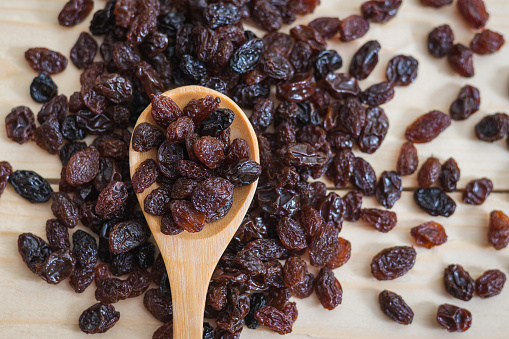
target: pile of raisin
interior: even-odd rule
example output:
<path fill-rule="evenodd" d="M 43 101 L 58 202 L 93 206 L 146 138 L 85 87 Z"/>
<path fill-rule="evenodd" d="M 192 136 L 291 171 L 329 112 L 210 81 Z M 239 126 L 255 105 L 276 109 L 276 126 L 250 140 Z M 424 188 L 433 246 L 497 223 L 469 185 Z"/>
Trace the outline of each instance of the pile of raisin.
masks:
<path fill-rule="evenodd" d="M 157 147 L 157 159 L 147 159 L 138 166 L 133 175 L 131 184 L 135 193 L 141 193 L 157 181 L 159 186 L 148 194 L 144 201 L 144 212 L 162 217 L 161 232 L 168 235 L 175 235 L 185 231 L 192 233 L 201 231 L 207 223 L 222 219 L 229 211 L 233 202 L 233 188 L 250 184 L 257 180 L 261 173 L 261 166 L 253 160 L 249 160 L 249 145 L 243 138 L 237 138 L 230 142 L 230 126 L 233 122 L 235 114 L 232 110 L 220 107 L 221 98 L 209 96 L 190 101 L 182 110 L 170 97 L 161 95 L 152 97 L 151 115 L 158 126 L 145 122 L 137 125 L 133 132 L 132 139 L 132 148 L 140 153 Z"/>
<path fill-rule="evenodd" d="M 58 193 L 37 172 L 14 170 L 7 162 L 0 162 L 0 195 L 8 181 L 21 196 L 34 204 L 50 200 L 54 217 L 46 222 L 46 240 L 27 232 L 18 237 L 18 250 L 27 267 L 50 285 L 67 280 L 78 294 L 94 283 L 96 303 L 85 309 L 77 321 L 84 333 L 104 333 L 121 318 L 113 304 L 142 294 L 144 307 L 162 324 L 152 338 L 171 338 L 173 309 L 168 275 L 141 211 L 162 217 L 161 232 L 169 235 L 202 230 L 205 224 L 225 217 L 232 205 L 233 189 L 258 180 L 255 199 L 213 273 L 207 293 L 205 316 L 218 326 L 203 323 L 204 338 L 238 338 L 245 327 L 255 329 L 262 325 L 280 334 L 290 333 L 299 313 L 293 298 L 306 298 L 315 293 L 318 302 L 329 311 L 341 305 L 344 291 L 333 271 L 348 262 L 352 252 L 350 241 L 339 236 L 344 222 L 363 221 L 384 234 L 397 226 L 397 214 L 390 210 L 402 196 L 402 177 L 416 173 L 420 188 L 413 194 L 417 204 L 431 215 L 451 216 L 457 205 L 447 193 L 456 190 L 461 171 L 453 158 L 443 162 L 432 156 L 420 166 L 415 144 L 433 141 L 456 120 L 465 120 L 480 109 L 480 92 L 470 84 L 462 88 L 447 114 L 433 109 L 410 125 L 395 168 L 377 173 L 361 153 L 373 154 L 380 148 L 389 130 L 389 117 L 381 106 L 393 99 L 398 87 L 411 85 L 418 76 L 418 61 L 410 55 L 394 55 L 385 68 L 385 80 L 363 89 L 359 81 L 371 76 L 384 50 L 377 40 L 367 40 L 348 63 L 337 51 L 327 48 L 327 40 L 351 41 L 367 35 L 370 25 L 387 22 L 397 15 L 402 0 L 374 0 L 363 2 L 359 13 L 342 18 L 324 17 L 291 28 L 288 34 L 276 31 L 284 24 L 292 24 L 297 15 L 312 13 L 319 0 L 280 1 L 260 0 L 224 1 L 110 0 L 92 16 L 88 32 L 81 33 L 69 54 L 72 64 L 81 70 L 80 88 L 68 98 L 60 93 L 51 76 L 65 70 L 69 62 L 63 54 L 39 46 L 24 53 L 29 65 L 38 73 L 29 88 L 33 100 L 44 104 L 36 116 L 27 106 L 14 107 L 5 119 L 7 137 L 20 144 L 33 141 L 49 154 L 59 154 L 62 167 Z M 444 24 L 429 34 L 428 47 L 433 56 L 446 57 L 453 68 L 463 76 L 473 76 L 472 54 L 494 54 L 504 43 L 502 35 L 486 29 L 476 34 L 469 47 L 455 43 L 452 29 Z M 227 95 L 250 114 L 259 145 L 260 165 L 249 159 L 249 145 L 241 138 L 230 140 L 230 126 L 235 115 L 215 97 L 196 98 L 182 108 L 160 93 L 184 85 L 202 85 Z M 446 291 L 467 301 L 475 291 L 482 299 L 499 294 L 505 282 L 505 275 L 496 269 L 488 271 L 475 281 L 456 266 L 446 271 Z M 371 261 L 372 275 L 379 280 L 393 280 L 406 274 L 416 263 L 417 251 L 408 245 L 383 249 Z M 399 324 L 410 324 L 415 313 L 399 294 L 386 290 L 379 294 L 380 309 Z M 471 313 L 451 305 L 440 305 L 436 321 L 450 331 L 465 331 L 471 324 Z M 445 243 L 448 238 L 442 225 L 430 221 L 412 229 L 411 234 L 418 246 L 429 248 Z M 478 138 L 490 142 L 505 137 L 509 120 L 504 113 L 486 117 L 475 127 Z M 68 0 L 57 19 L 62 26 L 73 26 L 87 19 L 93 8 L 92 0 Z M 509 218 L 501 210 L 490 213 L 488 240 L 497 250 L 509 244 Z M 482 0 L 457 1 L 461 15 L 475 28 L 483 27 L 488 17 Z M 494 188 L 490 180 L 485 178 L 470 182 L 462 193 L 465 204 L 481 205 Z M 157 158 L 144 161 L 130 178 L 128 152 L 130 143 L 139 153 L 157 149 Z M 141 123 L 130 133 L 142 111 L 151 103 L 154 124 Z M 243 27 L 244 19 L 269 32 L 260 37 Z M 343 196 L 327 191 L 327 186 L 317 178 L 327 178 L 335 188 L 349 188 Z M 374 196 L 382 208 L 362 208 L 363 197 Z M 452 0 L 420 0 L 424 5 L 439 7 L 450 4 Z M 141 207 L 134 194 L 150 190 Z M 73 231 L 80 223 L 88 229 Z"/>

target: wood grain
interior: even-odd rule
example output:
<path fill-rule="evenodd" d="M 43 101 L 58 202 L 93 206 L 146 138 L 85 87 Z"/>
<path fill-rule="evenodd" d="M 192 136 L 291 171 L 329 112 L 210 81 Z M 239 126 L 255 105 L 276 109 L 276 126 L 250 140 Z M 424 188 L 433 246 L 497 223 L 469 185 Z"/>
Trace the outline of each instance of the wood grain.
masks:
<path fill-rule="evenodd" d="M 347 44 L 338 42 L 337 37 L 329 42 L 329 47 L 338 50 L 344 61 L 342 71 L 346 71 L 353 53 L 367 40 L 378 39 L 382 46 L 379 65 L 368 79 L 361 82 L 362 88 L 384 80 L 385 64 L 396 54 L 411 54 L 419 60 L 419 75 L 415 83 L 406 88 L 397 88 L 394 100 L 384 106 L 391 123 L 389 134 L 380 150 L 371 156 L 363 155 L 373 166 L 377 173 L 394 168 L 406 126 L 418 116 L 433 109 L 446 111 L 463 84 L 470 84 L 479 88 L 482 96 L 481 110 L 465 122 L 456 122 L 434 141 L 428 144 L 417 145 L 421 162 L 433 154 L 443 161 L 452 156 L 456 159 L 463 173 L 458 187 L 464 187 L 468 181 L 484 176 L 493 179 L 497 193 L 491 195 L 484 205 L 475 207 L 459 203 L 456 213 L 450 218 L 433 218 L 423 213 L 415 206 L 410 192 L 405 192 L 394 209 L 398 214 L 398 226 L 388 234 L 380 234 L 361 222 L 355 224 L 345 223 L 341 235 L 352 242 L 352 260 L 334 272 L 344 288 L 343 304 L 332 311 L 324 311 L 314 295 L 305 300 L 298 300 L 299 317 L 289 338 L 445 338 L 456 337 L 439 328 L 434 319 L 437 305 L 447 302 L 470 309 L 474 315 L 472 328 L 458 337 L 465 338 L 507 338 L 509 309 L 507 287 L 499 296 L 485 300 L 475 298 L 468 302 L 456 300 L 445 293 L 441 283 L 443 269 L 450 263 L 462 264 L 476 278 L 486 269 L 497 268 L 509 274 L 508 248 L 497 252 L 488 246 L 486 239 L 488 213 L 495 208 L 509 213 L 508 150 L 504 140 L 492 144 L 476 141 L 473 126 L 485 115 L 506 110 L 509 104 L 509 49 L 506 45 L 495 55 L 474 57 L 476 75 L 468 80 L 452 73 L 445 60 L 431 58 L 426 51 L 425 40 L 430 29 L 446 22 L 451 24 L 458 42 L 468 44 L 474 33 L 459 16 L 454 5 L 438 10 L 421 7 L 418 0 L 404 0 L 399 14 L 385 25 L 372 24 L 366 37 Z M 8 186 L 0 202 L 0 338 L 88 338 L 76 325 L 80 313 L 95 302 L 92 287 L 80 295 L 75 294 L 66 282 L 57 287 L 47 285 L 24 266 L 15 248 L 18 233 L 29 231 L 44 236 L 45 220 L 52 217 L 48 204 L 32 205 L 17 196 Z M 0 113 L 3 117 L 16 105 L 28 105 L 36 114 L 41 107 L 29 98 L 28 87 L 35 74 L 24 61 L 23 52 L 30 47 L 42 46 L 57 50 L 67 55 L 81 31 L 87 30 L 88 22 L 71 29 L 58 27 L 56 17 L 66 0 L 0 0 Z M 418 255 L 415 267 L 405 276 L 390 282 L 377 282 L 369 274 L 369 262 L 378 251 L 389 246 L 413 243 L 409 235 L 410 228 L 428 220 L 435 220 L 444 224 L 449 236 L 448 243 L 431 250 L 417 248 Z M 46 178 L 59 178 L 60 165 L 57 157 L 48 155 L 33 144 L 21 146 L 7 140 L 4 127 L 0 127 L 0 160 L 9 160 L 16 169 L 34 169 Z M 120 322 L 100 338 L 149 338 L 160 324 L 143 308 L 141 298 L 118 302 L 115 306 L 121 313 Z M 412 326 L 402 326 L 389 321 L 378 309 L 377 294 L 386 288 L 401 294 L 416 313 Z M 306 23 L 319 16 L 346 16 L 359 13 L 360 0 L 324 0 L 313 15 L 298 19 L 296 23 Z M 509 37 L 509 7 L 506 0 L 484 0 L 491 15 L 487 27 Z M 70 95 L 79 88 L 79 72 L 71 63 L 65 72 L 53 77 L 62 94 Z M 277 334 L 261 329 L 254 331 L 246 329 L 242 334 L 243 339 L 280 338 Z M 415 176 L 403 178 L 406 189 L 415 188 Z M 365 199 L 366 206 L 376 206 L 374 199 Z M 104 2 L 96 1 L 96 8 L 104 7 Z M 455 200 L 460 201 L 460 194 L 452 194 Z"/>

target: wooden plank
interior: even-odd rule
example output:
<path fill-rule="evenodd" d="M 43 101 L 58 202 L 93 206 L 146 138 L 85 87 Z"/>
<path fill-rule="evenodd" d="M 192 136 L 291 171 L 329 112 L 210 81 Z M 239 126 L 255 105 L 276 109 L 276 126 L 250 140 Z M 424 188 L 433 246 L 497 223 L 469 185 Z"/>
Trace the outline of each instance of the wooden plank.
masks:
<path fill-rule="evenodd" d="M 493 194 L 484 205 L 477 207 L 460 204 L 452 218 L 431 218 L 416 208 L 408 191 L 394 207 L 399 219 L 398 226 L 388 234 L 378 233 L 363 223 L 345 224 L 341 235 L 351 241 L 353 250 L 351 261 L 335 271 L 344 289 L 344 303 L 333 311 L 325 311 L 314 296 L 299 301 L 299 317 L 289 338 L 412 338 L 449 337 L 448 333 L 438 327 L 434 319 L 437 305 L 447 302 L 471 309 L 474 318 L 472 328 L 460 337 L 465 338 L 506 338 L 509 327 L 505 319 L 509 313 L 507 288 L 497 297 L 486 300 L 475 298 L 468 303 L 451 298 L 444 292 L 441 281 L 444 267 L 452 263 L 463 264 L 475 279 L 486 269 L 497 268 L 508 274 L 507 249 L 496 251 L 487 245 L 486 228 L 489 212 L 495 208 L 509 212 L 509 199 L 506 193 Z M 394 100 L 384 106 L 391 123 L 389 134 L 380 150 L 372 155 L 363 155 L 373 166 L 378 174 L 385 170 L 394 169 L 406 126 L 421 114 L 436 108 L 445 112 L 461 86 L 468 83 L 480 88 L 482 99 L 481 110 L 465 122 L 456 122 L 433 142 L 417 146 L 421 162 L 433 154 L 443 161 L 453 155 L 463 171 L 459 187 L 464 187 L 471 179 L 486 176 L 493 180 L 497 191 L 509 191 L 507 176 L 507 147 L 504 140 L 491 144 L 476 141 L 472 128 L 484 115 L 505 110 L 508 104 L 509 49 L 505 46 L 499 53 L 489 56 L 475 56 L 476 76 L 468 80 L 452 74 L 445 60 L 436 60 L 428 55 L 425 45 L 426 36 L 433 27 L 450 21 L 458 41 L 467 45 L 474 33 L 461 19 L 453 6 L 438 10 L 421 7 L 418 0 L 406 0 L 396 18 L 384 25 L 373 24 L 367 36 L 348 44 L 330 40 L 330 47 L 338 50 L 345 62 L 342 71 L 346 71 L 353 53 L 367 40 L 378 39 L 382 46 L 379 65 L 368 79 L 361 82 L 362 89 L 384 80 L 385 65 L 396 54 L 411 54 L 420 61 L 419 75 L 415 83 L 407 88 L 397 88 Z M 32 232 L 44 236 L 45 219 L 51 218 L 50 204 L 32 205 L 17 196 L 10 186 L 0 200 L 0 296 L 0 337 L 43 338 L 85 338 L 76 325 L 80 312 L 94 303 L 92 286 L 81 295 L 75 295 L 66 281 L 58 287 L 49 286 L 28 270 L 20 260 L 16 247 L 17 235 L 22 232 Z M 87 30 L 88 21 L 70 29 L 58 27 L 56 18 L 65 0 L 0 0 L 0 116 L 1 120 L 16 105 L 28 105 L 36 114 L 42 105 L 33 102 L 28 95 L 28 86 L 36 73 L 28 67 L 22 53 L 30 47 L 42 46 L 57 50 L 67 55 L 80 32 Z M 428 220 L 435 220 L 444 224 L 450 240 L 442 246 L 431 250 L 417 248 L 418 256 L 416 266 L 405 276 L 390 282 L 377 282 L 369 273 L 369 261 L 382 248 L 402 244 L 414 244 L 408 233 L 410 228 Z M 32 169 L 51 179 L 59 178 L 60 168 L 58 159 L 43 152 L 33 143 L 21 146 L 7 139 L 4 128 L 0 127 L 0 160 L 9 160 L 16 169 Z M 148 338 L 159 325 L 143 307 L 141 298 L 116 303 L 122 319 L 101 338 Z M 378 309 L 377 295 L 384 287 L 400 293 L 413 308 L 417 316 L 411 326 L 400 326 L 388 320 Z M 300 18 L 296 23 L 306 23 L 319 16 L 338 16 L 342 18 L 357 12 L 362 1 L 340 0 L 322 0 L 322 4 L 313 15 Z M 487 26 L 509 37 L 509 7 L 505 0 L 485 0 L 491 16 Z M 62 93 L 68 96 L 79 88 L 79 71 L 70 63 L 66 72 L 53 77 Z M 278 334 L 263 330 L 252 331 L 245 329 L 241 338 L 279 338 Z M 416 187 L 415 176 L 403 178 L 406 189 Z M 375 199 L 366 199 L 366 206 L 377 206 Z M 99 9 L 104 3 L 98 1 L 95 5 Z M 460 197 L 457 192 L 453 197 L 458 202 Z"/>

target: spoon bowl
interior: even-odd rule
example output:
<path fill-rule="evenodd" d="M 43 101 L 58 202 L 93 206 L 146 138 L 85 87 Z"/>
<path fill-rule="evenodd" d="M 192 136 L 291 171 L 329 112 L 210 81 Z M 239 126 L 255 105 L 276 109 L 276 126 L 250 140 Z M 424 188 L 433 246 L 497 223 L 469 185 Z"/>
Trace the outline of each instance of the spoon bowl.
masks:
<path fill-rule="evenodd" d="M 216 265 L 225 249 L 245 216 L 255 192 L 257 182 L 234 189 L 232 207 L 225 217 L 212 223 L 207 223 L 202 231 L 195 233 L 189 233 L 185 231 L 177 235 L 165 235 L 160 231 L 161 217 L 143 212 L 164 260 L 170 282 L 173 304 L 173 339 L 198 339 L 202 337 L 203 321 L 206 295 L 211 276 Z M 259 163 L 258 142 L 254 131 L 247 117 L 237 104 L 224 94 L 201 86 L 185 86 L 168 91 L 162 94 L 171 98 L 182 110 L 190 101 L 199 99 L 209 95 L 221 98 L 220 108 L 229 108 L 235 113 L 235 118 L 231 126 L 231 141 L 239 137 L 245 139 L 249 145 L 249 158 Z M 129 152 L 130 172 L 132 176 L 141 163 L 150 158 L 155 160 L 157 156 L 157 148 L 146 152 L 138 152 L 133 149 L 131 143 Z M 151 114 L 151 104 L 141 114 L 135 126 L 145 121 L 158 127 Z M 156 183 L 137 195 L 140 205 L 144 205 L 145 196 L 160 185 Z"/>

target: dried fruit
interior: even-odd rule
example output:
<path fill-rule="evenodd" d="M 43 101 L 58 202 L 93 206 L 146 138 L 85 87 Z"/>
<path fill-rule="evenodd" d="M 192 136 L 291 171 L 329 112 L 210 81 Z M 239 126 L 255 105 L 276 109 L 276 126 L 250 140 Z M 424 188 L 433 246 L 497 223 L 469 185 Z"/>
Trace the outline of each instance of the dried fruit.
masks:
<path fill-rule="evenodd" d="M 349 69 L 349 73 L 357 79 L 362 80 L 368 77 L 378 62 L 378 54 L 381 48 L 379 41 L 372 40 L 365 43 L 354 55 L 351 62 Z"/>
<path fill-rule="evenodd" d="M 402 145 L 398 159 L 396 168 L 398 173 L 402 176 L 406 176 L 412 174 L 417 170 L 419 161 L 418 162 L 417 150 L 412 142 L 408 141 Z"/>
<path fill-rule="evenodd" d="M 23 233 L 18 236 L 18 251 L 22 259 L 29 269 L 34 273 L 36 273 L 37 266 L 43 263 L 49 256 L 52 252 L 52 250 L 48 244 L 41 238 L 31 233 Z"/>
<path fill-rule="evenodd" d="M 492 297 L 499 294 L 502 290 L 504 286 L 506 279 L 506 275 L 499 270 L 495 269 L 493 270 L 489 270 L 484 272 L 480 277 L 475 280 L 475 290 L 477 295 L 483 299 L 487 298 Z"/>
<path fill-rule="evenodd" d="M 8 181 L 14 188 L 16 192 L 22 197 L 32 203 L 41 203 L 45 202 L 49 200 L 53 191 L 48 181 L 35 172 L 31 171 L 21 170 L 17 170 L 12 173 L 9 178 Z"/>
<path fill-rule="evenodd" d="M 454 44 L 448 53 L 447 58 L 449 64 L 453 70 L 461 76 L 466 77 L 474 77 L 473 54 L 472 50 L 465 46 L 461 44 Z"/>
<path fill-rule="evenodd" d="M 378 280 L 392 280 L 404 275 L 414 266 L 416 257 L 416 252 L 413 247 L 403 246 L 398 246 L 385 249 L 378 253 L 373 259 L 371 263 L 371 271 L 373 276 Z"/>
<path fill-rule="evenodd" d="M 501 211 L 494 210 L 490 214 L 489 224 L 488 229 L 488 241 L 495 249 L 499 250 L 505 248 L 509 243 L 509 217 Z"/>
<path fill-rule="evenodd" d="M 62 72 L 66 68 L 67 64 L 67 58 L 63 55 L 58 52 L 53 51 L 45 48 L 29 48 L 25 53 L 25 58 L 28 62 L 31 67 L 38 72 L 48 74 L 50 75 Z"/>
<path fill-rule="evenodd" d="M 320 271 L 315 281 L 315 291 L 320 302 L 325 309 L 331 310 L 337 307 L 342 301 L 342 288 L 339 282 L 335 277 L 333 271 L 325 267 L 320 269 Z"/>
<path fill-rule="evenodd" d="M 428 187 L 430 188 L 419 189 L 415 191 L 414 195 L 414 199 L 420 208 L 422 208 L 424 211 L 433 216 L 443 216 L 447 217 L 451 216 L 454 212 L 456 208 L 456 204 L 442 189 L 434 187 Z"/>
<path fill-rule="evenodd" d="M 447 236 L 444 228 L 441 224 L 431 221 L 432 222 L 427 222 L 420 225 L 412 228 L 410 232 L 411 235 L 415 240 L 417 244 L 424 247 L 429 249 L 442 244 L 447 241 Z"/>
<path fill-rule="evenodd" d="M 429 33 L 427 41 L 427 45 L 429 53 L 433 56 L 439 58 L 446 56 L 451 50 L 453 46 L 454 40 L 454 35 L 452 30 L 448 24 L 442 25 L 435 28 Z"/>
<path fill-rule="evenodd" d="M 106 304 L 101 303 L 97 303 L 86 310 L 80 315 L 79 322 L 79 326 L 82 331 L 88 334 L 100 333 L 104 333 L 116 324 L 120 317 L 120 313 L 115 310 L 114 306 Z"/>
<path fill-rule="evenodd" d="M 489 142 L 493 142 L 502 139 L 507 133 L 509 125 L 509 119 L 506 113 L 496 113 L 495 114 L 484 117 L 475 127 L 476 136 L 481 140 Z"/>
<path fill-rule="evenodd" d="M 12 109 L 10 113 L 5 117 L 5 124 L 7 135 L 7 137 L 20 144 L 23 144 L 31 139 L 35 131 L 35 122 L 33 113 L 28 107 L 24 106 L 19 106 Z"/>
<path fill-rule="evenodd" d="M 401 296 L 393 292 L 387 290 L 383 290 L 379 295 L 379 302 L 382 312 L 390 318 L 400 324 L 406 325 L 411 324 L 413 320 L 414 314 L 412 310 L 406 303 Z"/>
<path fill-rule="evenodd" d="M 439 111 L 432 111 L 428 113 L 421 116 L 410 125 L 407 129 L 405 133 L 405 137 L 410 141 L 416 143 L 424 143 L 429 142 L 433 140 L 451 124 L 451 118 L 447 115 Z"/>
<path fill-rule="evenodd" d="M 453 102 L 450 107 L 449 112 L 450 115 L 453 120 L 465 120 L 471 115 L 479 110 L 480 106 L 480 94 L 478 89 L 474 87 L 469 85 L 465 85 L 460 91 L 457 98 Z"/>
<path fill-rule="evenodd" d="M 474 53 L 482 55 L 494 53 L 498 51 L 502 47 L 505 42 L 502 35 L 493 31 L 486 29 L 481 32 L 476 34 L 470 44 L 470 47 Z"/>
<path fill-rule="evenodd" d="M 393 229 L 397 223 L 397 216 L 395 212 L 372 208 L 370 209 L 362 209 L 360 215 L 363 220 L 367 222 L 376 229 L 381 232 L 386 233 Z"/>
<path fill-rule="evenodd" d="M 371 0 L 363 3 L 361 7 L 361 11 L 363 16 L 366 20 L 378 23 L 384 23 L 388 21 L 394 17 L 397 13 L 402 3 L 402 0 Z"/>
<path fill-rule="evenodd" d="M 444 274 L 444 285 L 447 292 L 454 297 L 462 300 L 466 301 L 470 300 L 473 296 L 474 290 L 475 289 L 474 280 L 470 276 L 467 271 L 464 270 L 462 266 L 458 265 L 450 265 L 445 269 Z"/>
<path fill-rule="evenodd" d="M 30 86 L 30 95 L 33 100 L 39 103 L 45 103 L 50 101 L 54 97 L 58 94 L 58 88 L 50 76 L 44 73 L 40 73 L 39 75 L 34 78 Z"/>
<path fill-rule="evenodd" d="M 441 304 L 438 309 L 436 318 L 438 323 L 449 332 L 463 332 L 469 329 L 471 325 L 472 321 L 472 315 L 468 310 L 461 308 L 448 304 Z"/>
<path fill-rule="evenodd" d="M 400 199 L 402 190 L 403 188 L 402 184 L 401 177 L 397 172 L 393 171 L 384 171 L 379 178 L 377 183 L 375 192 L 377 200 L 380 204 L 386 208 L 392 208 L 396 201 Z"/>
<path fill-rule="evenodd" d="M 489 17 L 489 15 L 486 10 L 483 0 L 459 0 L 457 3 L 458 10 L 464 18 L 470 25 L 473 29 L 479 29 L 484 27 Z"/>
<path fill-rule="evenodd" d="M 486 178 L 481 178 L 483 179 L 474 180 L 468 183 L 462 195 L 462 201 L 465 203 L 475 205 L 479 205 L 483 204 L 492 191 L 493 189 L 493 185 L 492 181 Z"/>

